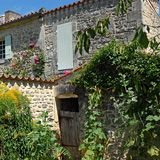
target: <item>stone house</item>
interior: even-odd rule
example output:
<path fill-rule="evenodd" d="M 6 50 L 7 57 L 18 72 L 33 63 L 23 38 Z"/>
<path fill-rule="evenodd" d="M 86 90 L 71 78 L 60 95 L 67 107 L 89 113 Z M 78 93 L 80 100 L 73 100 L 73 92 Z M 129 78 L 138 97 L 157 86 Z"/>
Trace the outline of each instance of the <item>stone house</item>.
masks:
<path fill-rule="evenodd" d="M 78 150 L 79 143 L 81 143 L 84 136 L 85 111 L 87 106 L 87 95 L 82 88 L 78 88 L 69 84 L 71 78 L 84 62 L 88 61 L 90 56 L 97 50 L 111 41 L 111 37 L 102 37 L 98 36 L 93 40 L 91 45 L 90 54 L 74 54 L 75 38 L 78 31 L 87 27 L 94 26 L 98 18 L 105 18 L 106 14 L 110 14 L 111 22 L 109 26 L 109 32 L 119 40 L 126 42 L 130 41 L 133 37 L 137 26 L 142 23 L 150 25 L 151 28 L 150 37 L 154 36 L 160 33 L 160 20 L 157 14 L 159 6 L 158 4 L 158 0 L 133 0 L 133 4 L 129 9 L 129 14 L 117 16 L 115 12 L 117 1 L 115 0 L 83 0 L 72 4 L 51 10 L 47 11 L 43 8 L 36 12 L 21 16 L 20 14 L 10 11 L 5 12 L 5 16 L 0 16 L 0 71 L 1 73 L 9 68 L 12 62 L 21 51 L 20 44 L 28 44 L 32 42 L 41 47 L 44 51 L 46 59 L 45 64 L 45 71 L 43 79 L 33 78 L 31 73 L 29 77 L 8 76 L 0 73 L 0 81 L 6 82 L 9 87 L 19 89 L 24 94 L 28 94 L 31 98 L 31 103 L 30 105 L 33 117 L 36 118 L 43 110 L 48 111 L 50 117 L 54 118 L 54 125 L 53 129 L 60 131 L 62 141 L 62 145 L 69 149 L 76 159 L 80 159 L 80 154 Z M 120 146 L 118 141 L 114 136 L 114 132 L 117 126 L 113 122 L 118 113 L 115 113 L 114 108 L 109 98 L 108 93 L 104 93 L 103 105 L 101 107 L 103 117 L 102 117 L 105 123 L 106 135 L 108 131 L 112 132 L 113 138 L 107 151 L 108 157 L 105 159 L 112 159 L 125 158 L 121 156 L 118 149 Z M 47 80 L 48 78 L 53 77 L 54 74 L 61 76 L 53 80 Z M 65 70 L 74 71 L 66 75 L 62 75 Z M 69 137 L 67 130 L 71 133 Z M 64 138 L 68 136 L 68 140 Z"/>
<path fill-rule="evenodd" d="M 23 16 L 10 10 L 5 12 L 5 15 L 0 16 L 0 72 L 7 70 L 11 63 L 16 57 L 17 54 L 21 51 L 20 44 L 28 44 L 32 42 L 39 46 L 44 50 L 46 59 L 45 64 L 45 78 L 52 77 L 56 74 L 57 75 L 62 74 L 66 70 L 72 70 L 83 64 L 94 52 L 102 46 L 110 42 L 111 38 L 109 36 L 104 38 L 97 36 L 95 40 L 92 41 L 92 43 L 89 55 L 84 53 L 84 55 L 74 54 L 75 40 L 76 35 L 77 31 L 95 25 L 98 19 L 103 18 L 108 14 L 112 15 L 111 16 L 111 22 L 109 26 L 109 33 L 116 37 L 120 40 L 126 42 L 130 41 L 133 37 L 136 29 L 139 24 L 147 24 L 151 26 L 150 36 L 158 34 L 160 30 L 159 24 L 158 9 L 159 7 L 158 0 L 144 0 L 146 1 L 138 0 L 133 0 L 132 6 L 129 9 L 129 14 L 122 16 L 117 16 L 115 13 L 116 6 L 117 4 L 117 0 L 82 0 L 68 5 L 51 10 L 47 11 L 43 8 L 36 12 L 31 13 Z"/>

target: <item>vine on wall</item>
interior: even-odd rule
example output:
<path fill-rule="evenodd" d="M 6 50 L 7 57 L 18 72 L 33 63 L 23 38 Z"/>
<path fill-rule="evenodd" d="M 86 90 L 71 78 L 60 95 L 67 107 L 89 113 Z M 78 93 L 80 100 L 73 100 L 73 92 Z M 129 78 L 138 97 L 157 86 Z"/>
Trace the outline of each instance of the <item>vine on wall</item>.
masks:
<path fill-rule="evenodd" d="M 118 132 L 120 137 L 124 133 L 126 133 L 125 142 L 121 150 L 123 154 L 128 149 L 128 159 L 151 159 L 158 160 L 160 156 L 160 148 L 159 144 L 160 140 L 160 136 L 159 132 L 160 126 L 160 79 L 160 62 L 159 47 L 154 51 L 154 55 L 147 53 L 136 50 L 140 47 L 138 41 L 134 41 L 127 45 L 120 43 L 114 40 L 108 45 L 103 47 L 91 58 L 91 62 L 81 71 L 78 77 L 74 80 L 74 84 L 77 85 L 84 86 L 88 91 L 92 91 L 94 95 L 95 93 L 91 89 L 96 86 L 97 90 L 100 90 L 112 88 L 116 93 L 119 93 L 119 100 L 114 97 L 110 97 L 113 101 L 113 106 L 116 106 L 117 111 L 121 114 L 121 120 L 123 121 L 122 128 Z M 90 122 L 90 117 L 95 115 L 90 113 L 88 123 L 91 122 L 90 127 L 91 131 L 94 127 L 94 121 Z M 87 131 L 86 133 L 86 137 L 90 135 Z M 94 142 L 97 143 L 96 137 Z M 153 45 L 153 41 L 149 44 Z M 87 125 L 85 130 L 88 130 Z M 84 149 L 89 150 L 87 147 Z M 115 119 L 115 123 L 116 121 L 119 119 Z M 97 103 L 100 104 L 100 101 Z M 91 149 L 94 151 L 94 148 Z M 136 152 L 136 154 L 132 153 Z"/>

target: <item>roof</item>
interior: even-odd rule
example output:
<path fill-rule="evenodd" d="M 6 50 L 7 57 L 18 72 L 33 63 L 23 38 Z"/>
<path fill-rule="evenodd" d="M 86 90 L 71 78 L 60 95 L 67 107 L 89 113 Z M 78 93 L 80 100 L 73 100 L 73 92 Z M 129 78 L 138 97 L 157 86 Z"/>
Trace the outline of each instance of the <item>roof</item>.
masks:
<path fill-rule="evenodd" d="M 52 80 L 42 79 L 44 78 L 29 77 L 24 77 L 20 76 L 10 75 L 0 74 L 0 79 L 9 80 L 15 80 L 20 81 L 20 80 L 24 81 L 35 82 L 50 83 L 50 84 L 53 83 L 54 83 L 70 75 L 79 70 L 83 68 L 83 66 L 82 66 L 80 67 L 79 67 L 72 71 L 66 74 L 65 74 L 62 76 Z M 86 63 L 84 66 L 87 65 Z"/>
<path fill-rule="evenodd" d="M 69 8 L 80 4 L 84 4 L 83 3 L 91 1 L 92 0 L 81 0 L 83 1 L 79 1 L 66 5 L 65 5 L 61 7 L 50 10 L 46 12 L 47 14 L 50 13 L 62 10 L 66 8 Z"/>
<path fill-rule="evenodd" d="M 0 24 L 0 26 L 5 25 L 3 24 L 7 24 L 11 22 L 16 22 L 17 20 L 21 20 L 28 17 L 28 18 L 39 13 L 41 13 L 41 8 L 39 11 L 33 12 L 28 14 L 15 19 L 14 20 L 6 21 L 5 22 Z"/>
<path fill-rule="evenodd" d="M 31 13 L 20 17 L 13 20 L 7 21 L 3 23 L 0 24 L 0 27 L 4 25 L 11 24 L 9 23 L 14 23 L 18 21 L 23 20 L 27 18 L 33 17 L 33 16 L 41 14 L 48 14 L 54 12 L 56 12 L 62 10 L 66 8 L 69 8 L 77 5 L 82 4 L 86 2 L 88 2 L 91 0 L 84 0 L 76 2 L 66 5 L 65 5 L 61 7 L 57 8 L 47 11 L 44 12 L 44 8 L 39 9 L 38 11 L 34 12 Z"/>

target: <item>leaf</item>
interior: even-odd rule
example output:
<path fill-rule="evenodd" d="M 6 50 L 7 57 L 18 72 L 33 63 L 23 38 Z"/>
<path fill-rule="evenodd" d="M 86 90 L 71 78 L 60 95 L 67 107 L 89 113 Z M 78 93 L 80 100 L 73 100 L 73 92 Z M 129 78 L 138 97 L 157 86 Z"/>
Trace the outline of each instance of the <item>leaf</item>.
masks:
<path fill-rule="evenodd" d="M 156 121 L 159 121 L 160 120 L 160 116 L 155 115 L 154 117 L 153 115 L 153 119 Z"/>
<path fill-rule="evenodd" d="M 149 155 L 150 154 L 152 156 L 159 156 L 159 149 L 155 146 L 151 146 L 151 148 L 147 151 Z"/>
<path fill-rule="evenodd" d="M 54 121 L 54 119 L 52 118 L 48 118 L 49 121 Z"/>
<path fill-rule="evenodd" d="M 38 125 L 41 124 L 41 121 L 36 121 L 38 122 L 33 122 Z"/>
<path fill-rule="evenodd" d="M 115 118 L 114 121 L 115 124 L 119 119 L 120 118 Z"/>
<path fill-rule="evenodd" d="M 149 121 L 153 121 L 153 115 L 150 115 L 146 117 L 146 120 Z"/>
<path fill-rule="evenodd" d="M 90 28 L 87 30 L 89 35 L 90 35 L 90 37 L 94 39 L 96 35 L 95 29 Z"/>
<path fill-rule="evenodd" d="M 95 120 L 97 118 L 95 116 L 91 115 L 89 117 L 90 120 Z"/>
<path fill-rule="evenodd" d="M 148 122 L 145 126 L 147 131 L 148 130 L 153 129 L 155 127 L 151 122 L 149 124 Z"/>
<path fill-rule="evenodd" d="M 116 14 L 119 15 L 120 5 L 121 4 L 118 4 L 116 10 Z"/>
<path fill-rule="evenodd" d="M 129 123 L 131 124 L 129 125 L 136 125 L 138 122 L 138 120 L 134 119 L 132 121 L 131 119 Z"/>
<path fill-rule="evenodd" d="M 143 47 L 143 48 L 147 48 L 149 43 L 149 42 L 146 32 L 144 32 L 142 31 L 139 36 L 138 40 L 139 42 Z"/>
<path fill-rule="evenodd" d="M 147 31 L 150 32 L 150 28 L 147 24 Z"/>
<path fill-rule="evenodd" d="M 79 150 L 82 150 L 86 148 L 87 147 L 84 143 L 79 146 Z"/>
<path fill-rule="evenodd" d="M 91 150 L 87 150 L 86 154 L 87 152 L 87 155 L 92 156 L 94 155 L 94 152 Z"/>

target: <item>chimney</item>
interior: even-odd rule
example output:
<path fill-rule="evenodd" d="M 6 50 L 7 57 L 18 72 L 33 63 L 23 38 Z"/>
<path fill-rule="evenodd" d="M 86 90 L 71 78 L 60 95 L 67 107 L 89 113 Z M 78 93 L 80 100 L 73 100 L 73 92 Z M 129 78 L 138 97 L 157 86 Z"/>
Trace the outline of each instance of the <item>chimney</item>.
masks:
<path fill-rule="evenodd" d="M 0 24 L 5 22 L 5 17 L 6 16 L 2 15 L 0 17 Z"/>
<path fill-rule="evenodd" d="M 9 10 L 5 12 L 5 21 L 10 21 L 18 18 L 22 16 L 21 15 L 17 13 L 10 10 Z"/>

